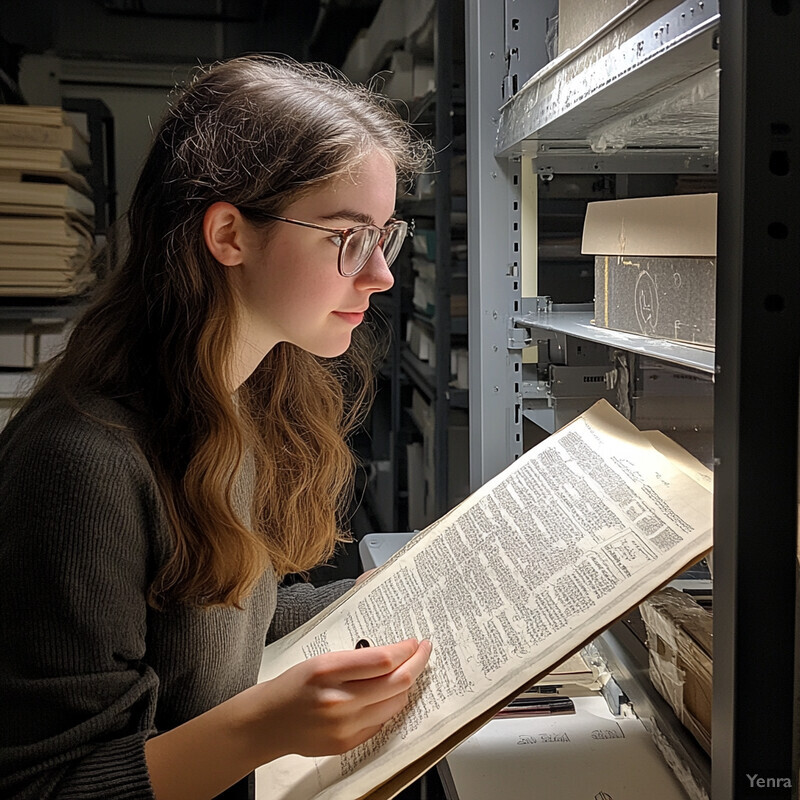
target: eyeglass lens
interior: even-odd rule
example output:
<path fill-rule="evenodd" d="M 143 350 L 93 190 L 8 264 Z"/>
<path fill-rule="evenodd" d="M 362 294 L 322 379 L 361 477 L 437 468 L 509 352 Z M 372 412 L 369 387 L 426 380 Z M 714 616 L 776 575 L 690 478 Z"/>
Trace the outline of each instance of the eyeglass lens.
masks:
<path fill-rule="evenodd" d="M 366 227 L 356 231 L 349 236 L 341 254 L 341 270 L 344 275 L 352 275 L 362 269 L 379 243 L 382 234 L 379 229 L 372 227 Z M 403 224 L 393 224 L 387 231 L 382 246 L 383 255 L 387 265 L 391 265 L 399 253 L 406 235 L 407 226 Z"/>

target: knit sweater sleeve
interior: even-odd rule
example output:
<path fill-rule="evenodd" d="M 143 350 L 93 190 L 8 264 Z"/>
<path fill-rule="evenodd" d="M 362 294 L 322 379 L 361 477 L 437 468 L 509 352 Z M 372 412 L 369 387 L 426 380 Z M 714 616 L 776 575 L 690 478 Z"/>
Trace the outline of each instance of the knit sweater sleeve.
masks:
<path fill-rule="evenodd" d="M 151 488 L 129 442 L 120 432 L 81 418 L 47 424 L 23 425 L 3 435 L 0 451 L 0 694 L 3 722 L 0 726 L 0 797 L 43 800 L 91 799 L 150 800 L 154 797 L 144 755 L 144 743 L 152 731 L 159 679 L 144 663 L 146 623 L 146 594 L 152 563 L 147 507 L 152 507 Z"/>
<path fill-rule="evenodd" d="M 307 583 L 298 583 L 278 588 L 276 611 L 267 635 L 267 643 L 273 642 L 306 622 L 343 594 L 354 585 L 354 579 L 345 579 L 317 587 Z"/>

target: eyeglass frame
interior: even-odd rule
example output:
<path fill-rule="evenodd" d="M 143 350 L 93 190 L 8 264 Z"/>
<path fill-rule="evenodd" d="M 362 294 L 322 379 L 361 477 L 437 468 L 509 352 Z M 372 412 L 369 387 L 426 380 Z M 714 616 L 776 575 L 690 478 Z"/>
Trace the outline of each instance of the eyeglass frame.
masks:
<path fill-rule="evenodd" d="M 293 224 L 338 235 L 341 240 L 338 251 L 337 270 L 342 277 L 353 277 L 361 272 L 376 248 L 381 247 L 387 236 L 390 229 L 398 225 L 405 225 L 406 229 L 403 239 L 407 237 L 413 237 L 415 223 L 413 219 L 409 221 L 391 218 L 385 226 L 370 224 L 357 225 L 349 228 L 333 228 L 277 215 L 259 210 L 258 215 L 266 218 Z M 375 246 L 361 265 L 355 271 L 348 273 L 344 272 L 342 266 L 342 256 L 348 239 L 357 232 L 370 227 L 381 232 Z M 396 260 L 396 255 L 391 262 L 387 262 L 388 267 Z"/>

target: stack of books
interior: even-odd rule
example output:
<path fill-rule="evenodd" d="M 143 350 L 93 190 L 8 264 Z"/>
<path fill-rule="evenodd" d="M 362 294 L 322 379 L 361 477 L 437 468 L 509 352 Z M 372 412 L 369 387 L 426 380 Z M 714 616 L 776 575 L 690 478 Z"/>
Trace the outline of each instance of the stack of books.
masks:
<path fill-rule="evenodd" d="M 90 164 L 88 136 L 76 127 L 74 117 L 58 107 L 0 105 L 0 296 L 62 297 L 78 294 L 93 282 L 94 276 L 89 264 L 93 243 L 94 206 L 89 184 L 79 171 Z"/>

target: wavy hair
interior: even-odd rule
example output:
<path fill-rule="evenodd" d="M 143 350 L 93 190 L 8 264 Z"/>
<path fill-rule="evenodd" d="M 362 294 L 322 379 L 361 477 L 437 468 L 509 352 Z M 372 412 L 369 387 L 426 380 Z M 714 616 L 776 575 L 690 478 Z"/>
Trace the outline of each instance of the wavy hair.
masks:
<path fill-rule="evenodd" d="M 275 57 L 252 56 L 233 59 L 199 72 L 173 100 L 157 132 L 134 191 L 128 215 L 130 245 L 99 296 L 78 323 L 64 353 L 45 383 L 101 392 L 143 408 L 147 424 L 145 452 L 158 480 L 174 540 L 174 550 L 149 589 L 153 606 L 174 601 L 204 606 L 238 606 L 269 566 L 280 576 L 305 571 L 329 558 L 342 538 L 342 514 L 350 497 L 355 464 L 347 439 L 368 405 L 374 376 L 374 350 L 364 343 L 370 331 L 358 329 L 348 353 L 336 359 L 321 359 L 288 343 L 277 344 L 233 397 L 226 377 L 236 335 L 236 299 L 223 267 L 211 256 L 201 229 L 206 210 L 217 201 L 277 214 L 301 196 L 351 172 L 372 152 L 384 152 L 395 164 L 399 180 L 409 180 L 430 161 L 430 149 L 382 96 L 365 87 L 353 84 L 331 69 Z M 255 490 L 250 525 L 234 511 L 234 492 L 244 464 L 251 453 L 255 464 Z"/>

